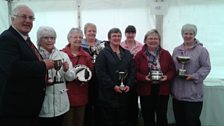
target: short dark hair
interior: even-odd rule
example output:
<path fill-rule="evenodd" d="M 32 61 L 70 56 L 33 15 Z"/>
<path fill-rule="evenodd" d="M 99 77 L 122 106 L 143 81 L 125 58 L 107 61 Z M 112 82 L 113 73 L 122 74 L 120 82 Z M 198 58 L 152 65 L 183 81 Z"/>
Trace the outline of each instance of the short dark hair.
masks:
<path fill-rule="evenodd" d="M 132 25 L 128 25 L 125 30 L 125 33 L 136 33 L 136 28 Z"/>
<path fill-rule="evenodd" d="M 121 33 L 120 29 L 118 28 L 113 28 L 109 30 L 108 35 L 108 39 L 112 38 L 111 37 L 111 34 L 114 33 Z"/>

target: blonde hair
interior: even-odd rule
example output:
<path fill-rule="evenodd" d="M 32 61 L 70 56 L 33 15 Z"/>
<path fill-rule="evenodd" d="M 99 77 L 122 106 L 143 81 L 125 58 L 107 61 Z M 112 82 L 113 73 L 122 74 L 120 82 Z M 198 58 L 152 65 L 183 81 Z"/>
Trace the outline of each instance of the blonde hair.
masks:
<path fill-rule="evenodd" d="M 97 29 L 95 24 L 91 23 L 86 23 L 84 27 L 84 32 L 86 35 L 87 29 L 87 28 L 91 26 L 95 28 L 97 33 Z"/>
<path fill-rule="evenodd" d="M 159 39 L 159 41 L 161 41 L 161 37 L 158 31 L 159 30 L 153 29 L 149 31 L 145 34 L 144 41 L 145 44 L 147 39 L 147 38 L 150 34 L 155 33 L 158 35 Z"/>

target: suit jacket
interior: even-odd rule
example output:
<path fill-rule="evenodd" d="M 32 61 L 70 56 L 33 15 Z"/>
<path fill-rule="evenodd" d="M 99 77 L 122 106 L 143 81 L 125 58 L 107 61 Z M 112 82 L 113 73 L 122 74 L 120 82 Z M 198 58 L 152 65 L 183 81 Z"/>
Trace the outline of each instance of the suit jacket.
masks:
<path fill-rule="evenodd" d="M 45 80 L 46 66 L 43 61 L 39 61 L 33 50 L 30 48 L 22 36 L 11 26 L 9 29 L 3 32 L 0 36 L 0 117 L 25 117 L 36 116 L 38 115 L 42 105 L 45 93 Z"/>

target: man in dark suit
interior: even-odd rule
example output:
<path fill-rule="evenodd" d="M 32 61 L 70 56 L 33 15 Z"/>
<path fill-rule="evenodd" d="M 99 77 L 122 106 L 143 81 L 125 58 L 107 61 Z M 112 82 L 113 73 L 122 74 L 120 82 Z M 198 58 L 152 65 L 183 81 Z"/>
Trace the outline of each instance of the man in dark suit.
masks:
<path fill-rule="evenodd" d="M 53 68 L 54 64 L 53 60 L 47 60 L 43 61 L 42 58 L 31 41 L 27 42 L 30 39 L 28 34 L 31 30 L 33 26 L 34 17 L 34 13 L 28 6 L 24 5 L 18 5 L 12 12 L 11 21 L 12 19 L 12 24 L 9 29 L 3 32 L 0 36 L 0 126 L 33 126 L 41 108 L 45 93 L 46 80 L 47 78 L 46 74 L 47 70 Z"/>

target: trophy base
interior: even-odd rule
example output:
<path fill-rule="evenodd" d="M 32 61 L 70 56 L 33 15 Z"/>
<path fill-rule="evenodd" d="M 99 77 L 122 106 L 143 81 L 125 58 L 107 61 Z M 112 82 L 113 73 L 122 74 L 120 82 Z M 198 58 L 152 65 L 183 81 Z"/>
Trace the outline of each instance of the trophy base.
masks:
<path fill-rule="evenodd" d="M 185 79 L 189 76 L 186 75 L 178 75 L 178 77 Z"/>
<path fill-rule="evenodd" d="M 65 83 L 62 81 L 56 81 L 54 82 L 52 83 L 54 84 Z"/>
<path fill-rule="evenodd" d="M 160 82 L 160 80 L 152 80 L 152 84 L 159 84 Z"/>
<path fill-rule="evenodd" d="M 59 79 L 55 77 L 54 78 L 53 84 L 63 83 L 65 82 L 61 79 Z"/>

